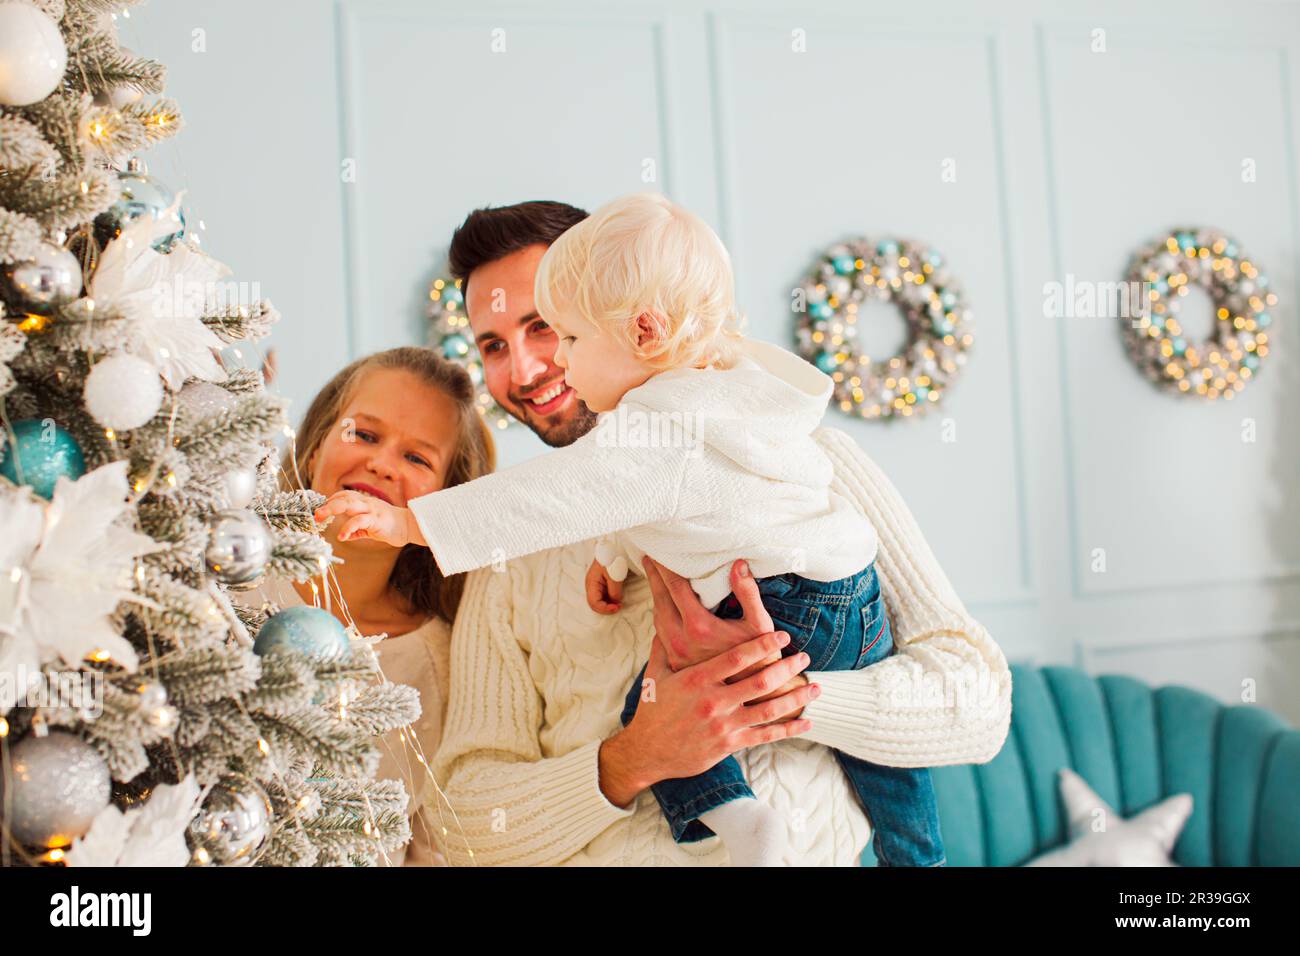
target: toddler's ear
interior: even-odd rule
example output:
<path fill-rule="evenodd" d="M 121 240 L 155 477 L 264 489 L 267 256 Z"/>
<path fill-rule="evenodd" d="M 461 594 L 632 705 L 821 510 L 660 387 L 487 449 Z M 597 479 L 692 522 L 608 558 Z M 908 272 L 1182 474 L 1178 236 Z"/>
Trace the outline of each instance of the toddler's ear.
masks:
<path fill-rule="evenodd" d="M 653 312 L 645 312 L 638 316 L 636 321 L 637 331 L 637 344 L 639 348 L 646 348 L 662 342 L 666 336 L 665 322 Z"/>

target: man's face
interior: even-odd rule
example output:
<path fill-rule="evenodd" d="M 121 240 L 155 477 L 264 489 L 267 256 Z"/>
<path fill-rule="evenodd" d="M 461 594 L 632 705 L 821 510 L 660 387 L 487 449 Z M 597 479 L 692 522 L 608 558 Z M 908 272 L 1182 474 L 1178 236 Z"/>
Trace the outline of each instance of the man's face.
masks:
<path fill-rule="evenodd" d="M 549 447 L 567 446 L 595 426 L 597 417 L 565 382 L 565 371 L 553 361 L 558 341 L 555 332 L 538 315 L 534 305 L 533 290 L 537 266 L 547 247 L 538 243 L 474 270 L 467 283 L 466 311 L 483 363 L 485 384 L 496 402 L 535 432 Z"/>

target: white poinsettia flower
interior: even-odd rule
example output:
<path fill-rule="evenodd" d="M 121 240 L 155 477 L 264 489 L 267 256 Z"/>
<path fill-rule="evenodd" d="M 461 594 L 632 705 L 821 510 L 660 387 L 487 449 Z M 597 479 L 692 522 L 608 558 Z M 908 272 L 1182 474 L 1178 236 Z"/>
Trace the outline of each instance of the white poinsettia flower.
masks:
<path fill-rule="evenodd" d="M 26 634 L 20 633 L 19 628 L 29 609 L 28 594 L 30 579 L 25 566 L 39 544 L 43 523 L 43 507 L 25 492 L 12 489 L 0 496 L 0 675 L 4 675 L 13 691 L 13 700 L 7 694 L 0 702 L 0 715 L 7 714 L 15 701 L 23 696 L 25 686 L 39 670 L 40 654 L 38 647 Z"/>
<path fill-rule="evenodd" d="M 226 344 L 200 321 L 210 305 L 220 298 L 219 282 L 232 274 L 229 267 L 183 242 L 175 242 L 170 252 L 162 255 L 151 246 L 155 240 L 175 232 L 182 193 L 158 221 L 145 215 L 126 226 L 107 246 L 97 265 L 89 290 L 93 298 L 121 309 L 131 323 L 126 351 L 153 364 L 174 391 L 189 377 L 221 382 L 227 377 L 215 352 Z"/>
<path fill-rule="evenodd" d="M 50 502 L 44 506 L 25 491 L 10 489 L 0 502 L 0 592 L 0 664 L 31 667 L 35 658 L 43 662 L 59 656 L 67 666 L 78 667 L 88 655 L 102 651 L 127 670 L 135 670 L 139 662 L 132 645 L 115 630 L 110 617 L 121 600 L 145 601 L 131 588 L 135 559 L 164 547 L 148 536 L 113 523 L 128 509 L 127 461 L 117 461 L 93 470 L 74 482 L 60 477 Z"/>
<path fill-rule="evenodd" d="M 185 836 L 186 829 L 198 810 L 201 791 L 191 772 L 178 785 L 159 785 L 140 808 L 123 812 L 111 804 L 97 815 L 87 833 L 75 841 L 64 859 L 68 866 L 154 866 L 181 867 L 189 863 L 190 855 Z"/>

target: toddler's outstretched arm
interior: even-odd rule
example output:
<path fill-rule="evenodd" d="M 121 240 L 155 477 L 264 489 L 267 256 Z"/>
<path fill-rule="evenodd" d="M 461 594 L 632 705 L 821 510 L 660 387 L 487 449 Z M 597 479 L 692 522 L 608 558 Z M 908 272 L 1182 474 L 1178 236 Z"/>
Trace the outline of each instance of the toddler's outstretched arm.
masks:
<path fill-rule="evenodd" d="M 317 524 L 325 525 L 335 517 L 342 517 L 344 521 L 337 535 L 339 541 L 369 538 L 400 548 L 408 544 L 428 546 L 411 509 L 398 507 L 359 491 L 343 490 L 330 496 L 323 505 L 313 513 Z"/>

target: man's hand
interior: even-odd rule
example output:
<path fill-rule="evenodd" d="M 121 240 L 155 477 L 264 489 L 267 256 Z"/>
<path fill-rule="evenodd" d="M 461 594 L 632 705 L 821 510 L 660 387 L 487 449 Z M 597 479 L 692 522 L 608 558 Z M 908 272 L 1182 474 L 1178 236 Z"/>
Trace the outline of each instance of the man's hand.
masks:
<path fill-rule="evenodd" d="M 642 563 L 652 590 L 656 639 L 664 648 L 669 666 L 675 671 L 711 658 L 759 635 L 773 632 L 772 620 L 762 603 L 758 588 L 744 560 L 734 561 L 730 574 L 733 591 L 740 602 L 744 615 L 743 620 L 725 620 L 717 617 L 702 605 L 688 580 L 645 556 Z"/>
<path fill-rule="evenodd" d="M 399 548 L 410 543 L 428 546 L 410 509 L 397 507 L 377 498 L 356 491 L 342 490 L 330 496 L 323 505 L 313 513 L 316 523 L 324 525 L 338 515 L 345 519 L 337 534 L 337 540 L 344 541 L 367 537 Z"/>
<path fill-rule="evenodd" d="M 664 646 L 670 668 L 677 670 L 710 658 L 756 636 L 772 632 L 773 622 L 762 602 L 760 592 L 746 562 L 742 560 L 733 561 L 729 581 L 743 611 L 743 620 L 720 619 L 702 605 L 688 580 L 645 556 L 642 562 L 653 593 L 656 641 Z M 774 689 L 773 697 L 807 685 L 807 678 L 798 674 L 782 687 Z M 758 662 L 749 671 L 753 672 L 767 662 Z"/>
<path fill-rule="evenodd" d="M 788 635 L 768 633 L 722 652 L 711 659 L 675 672 L 669 668 L 665 652 L 658 641 L 653 642 L 644 678 L 650 682 L 634 716 L 624 729 L 602 743 L 599 758 L 600 786 L 610 803 L 626 807 L 638 793 L 660 780 L 697 775 L 738 750 L 805 733 L 812 725 L 808 719 L 782 719 L 801 709 L 821 692 L 815 685 L 805 685 L 782 695 L 763 700 L 808 665 L 807 655 L 801 653 L 781 659 L 752 675 L 729 684 L 729 679 L 776 653 L 788 642 Z"/>

